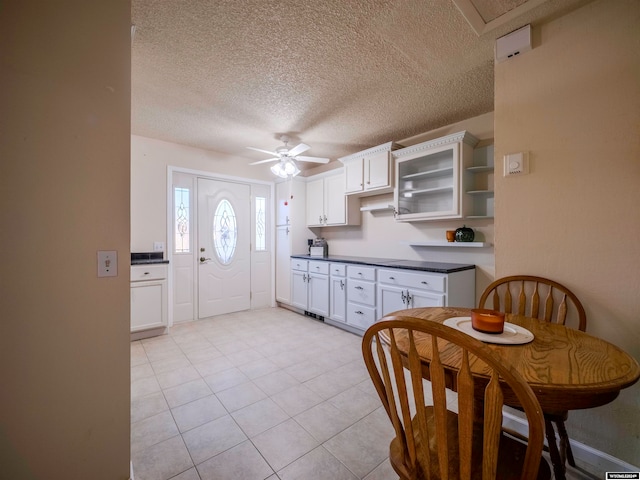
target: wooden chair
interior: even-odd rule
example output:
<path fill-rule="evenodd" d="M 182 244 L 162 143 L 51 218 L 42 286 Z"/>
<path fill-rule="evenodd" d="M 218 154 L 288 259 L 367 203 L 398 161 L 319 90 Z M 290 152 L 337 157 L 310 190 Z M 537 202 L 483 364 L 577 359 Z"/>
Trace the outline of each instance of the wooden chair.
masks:
<path fill-rule="evenodd" d="M 581 331 L 586 331 L 586 317 L 585 310 L 575 294 L 562 284 L 542 277 L 525 275 L 516 275 L 498 279 L 489 285 L 482 294 L 479 303 L 479 308 L 490 308 L 504 312 L 524 315 L 546 321 L 567 325 L 567 322 L 577 324 L 577 328 Z M 491 302 L 487 303 L 490 297 Z"/>
<path fill-rule="evenodd" d="M 550 470 L 542 455 L 544 436 L 544 424 L 540 406 L 532 390 L 520 375 L 498 357 L 483 343 L 463 333 L 438 323 L 414 318 L 389 316 L 374 324 L 365 332 L 362 345 L 365 364 L 395 430 L 395 435 L 390 445 L 390 463 L 402 480 L 435 479 L 488 479 L 504 478 L 525 480 L 550 477 Z M 529 423 L 529 441 L 526 445 L 502 433 L 502 411 L 504 394 L 515 396 L 523 407 Z M 447 404 L 453 401 L 445 392 L 452 381 L 457 392 L 457 414 L 447 409 Z M 454 372 L 443 367 L 443 360 L 453 357 L 460 360 L 460 369 Z M 431 352 L 428 361 L 418 355 L 416 345 Z M 431 395 L 426 381 L 425 376 L 430 377 Z M 481 376 L 471 374 L 471 367 Z"/>
<path fill-rule="evenodd" d="M 575 325 L 581 331 L 586 331 L 586 313 L 581 303 L 573 292 L 560 283 L 542 277 L 525 275 L 516 275 L 498 279 L 489 285 L 482 294 L 479 303 L 479 308 L 490 308 L 508 313 L 514 313 L 564 325 Z M 564 466 L 567 461 L 571 466 L 576 467 L 571 449 L 565 423 L 568 416 L 568 412 L 545 413 L 545 424 L 550 456 L 555 467 L 560 466 L 564 475 Z M 553 423 L 557 426 L 560 447 L 558 450 Z"/>

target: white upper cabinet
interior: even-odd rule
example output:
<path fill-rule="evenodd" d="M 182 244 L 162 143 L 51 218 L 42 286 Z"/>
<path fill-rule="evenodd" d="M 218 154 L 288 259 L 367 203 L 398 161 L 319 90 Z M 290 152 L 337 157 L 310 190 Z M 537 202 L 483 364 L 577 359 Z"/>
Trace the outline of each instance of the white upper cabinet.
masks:
<path fill-rule="evenodd" d="M 345 194 L 350 195 L 363 196 L 374 195 L 391 192 L 393 189 L 393 174 L 391 152 L 396 146 L 392 141 L 379 146 L 341 158 L 340 161 L 344 164 L 345 174 Z"/>
<path fill-rule="evenodd" d="M 309 177 L 307 184 L 307 189 L 306 193 L 307 201 L 307 226 L 312 227 L 347 225 L 360 225 L 360 212 L 357 204 L 345 196 L 345 174 L 342 168 L 339 173 L 325 176 Z"/>
<path fill-rule="evenodd" d="M 465 130 L 461 132 L 394 151 L 392 155 L 396 160 L 395 170 L 397 181 L 397 187 L 394 193 L 394 202 L 396 219 L 402 221 L 412 221 L 431 220 L 466 217 L 472 205 L 467 199 L 470 172 L 466 170 L 473 165 L 473 148 L 479 141 Z"/>
<path fill-rule="evenodd" d="M 307 198 L 306 220 L 308 226 L 321 226 L 325 225 L 324 192 L 324 179 L 321 178 L 316 180 L 308 181 L 306 188 L 306 194 Z"/>

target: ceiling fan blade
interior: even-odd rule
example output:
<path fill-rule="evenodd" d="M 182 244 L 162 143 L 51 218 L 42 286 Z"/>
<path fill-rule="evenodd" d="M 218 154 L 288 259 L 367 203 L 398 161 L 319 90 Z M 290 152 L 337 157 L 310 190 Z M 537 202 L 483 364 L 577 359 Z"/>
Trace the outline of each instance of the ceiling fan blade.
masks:
<path fill-rule="evenodd" d="M 245 147 L 247 148 L 256 151 L 264 153 L 271 155 L 279 155 L 275 152 L 271 151 L 269 151 L 262 149 L 251 147 Z"/>
<path fill-rule="evenodd" d="M 303 143 L 300 143 L 295 147 L 288 151 L 288 156 L 293 157 L 297 156 L 297 155 L 306 151 L 310 149 L 310 146 L 307 145 Z"/>
<path fill-rule="evenodd" d="M 328 158 L 315 157 L 305 156 L 296 156 L 295 159 L 300 161 L 307 162 L 321 163 L 325 164 L 329 162 L 331 160 Z"/>
<path fill-rule="evenodd" d="M 270 158 L 272 159 L 268 159 L 251 163 L 248 165 L 256 165 L 270 162 L 282 160 L 279 158 Z"/>

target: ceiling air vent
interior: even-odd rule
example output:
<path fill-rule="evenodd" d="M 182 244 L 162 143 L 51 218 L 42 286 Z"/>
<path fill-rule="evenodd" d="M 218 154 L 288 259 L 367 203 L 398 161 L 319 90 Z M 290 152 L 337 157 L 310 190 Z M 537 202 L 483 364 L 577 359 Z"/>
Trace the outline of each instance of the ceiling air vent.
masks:
<path fill-rule="evenodd" d="M 498 39 L 497 38 L 495 45 L 495 58 L 498 63 L 502 62 L 508 59 L 528 51 L 532 49 L 531 42 L 531 25 L 527 25 Z"/>

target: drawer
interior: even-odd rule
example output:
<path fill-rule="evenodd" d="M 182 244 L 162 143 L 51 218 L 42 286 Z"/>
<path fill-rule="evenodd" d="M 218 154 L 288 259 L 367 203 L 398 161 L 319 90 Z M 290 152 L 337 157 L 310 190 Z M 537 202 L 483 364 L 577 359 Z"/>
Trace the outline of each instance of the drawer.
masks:
<path fill-rule="evenodd" d="M 329 271 L 329 264 L 328 262 L 318 261 L 309 261 L 308 270 L 309 273 L 315 273 L 328 275 Z"/>
<path fill-rule="evenodd" d="M 346 264 L 334 263 L 333 262 L 330 266 L 329 270 L 331 275 L 334 276 L 342 277 L 346 276 Z"/>
<path fill-rule="evenodd" d="M 398 269 L 379 269 L 378 273 L 379 279 L 379 283 L 408 288 L 437 291 L 438 292 L 446 292 L 446 275 L 433 273 L 416 273 Z"/>
<path fill-rule="evenodd" d="M 352 278 L 362 280 L 375 281 L 376 277 L 375 273 L 376 271 L 375 267 L 365 267 L 361 266 L 349 265 L 347 268 L 347 273 L 349 278 Z"/>
<path fill-rule="evenodd" d="M 151 280 L 161 280 L 167 278 L 167 272 L 168 270 L 166 265 L 132 265 L 130 271 L 130 281 L 135 282 Z"/>
<path fill-rule="evenodd" d="M 349 324 L 360 329 L 365 330 L 376 321 L 376 309 L 371 307 L 348 303 L 346 316 L 347 324 Z"/>
<path fill-rule="evenodd" d="M 375 283 L 362 281 L 354 279 L 350 279 L 347 285 L 347 300 L 350 302 L 356 302 L 365 305 L 376 306 L 376 300 L 375 293 L 376 287 Z"/>
<path fill-rule="evenodd" d="M 308 261 L 306 260 L 302 260 L 294 258 L 292 259 L 291 260 L 291 269 L 294 270 L 307 272 Z"/>

